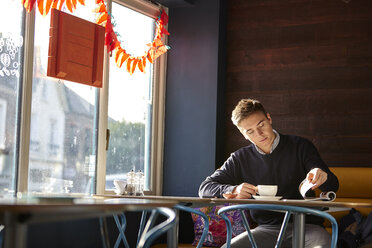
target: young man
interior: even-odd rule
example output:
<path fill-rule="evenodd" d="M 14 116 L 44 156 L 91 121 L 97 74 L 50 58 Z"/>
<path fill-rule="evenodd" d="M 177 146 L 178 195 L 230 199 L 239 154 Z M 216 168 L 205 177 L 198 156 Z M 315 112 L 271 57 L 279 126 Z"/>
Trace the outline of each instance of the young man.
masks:
<path fill-rule="evenodd" d="M 338 180 L 323 161 L 315 147 L 309 140 L 296 136 L 280 134 L 272 128 L 272 119 L 259 101 L 251 99 L 242 99 L 232 112 L 232 120 L 244 137 L 252 143 L 232 153 L 225 163 L 202 183 L 199 189 L 199 197 L 218 197 L 248 199 L 257 194 L 257 185 L 278 185 L 277 195 L 287 199 L 302 199 L 299 189 L 300 183 L 305 179 L 314 184 L 312 189 L 319 188 L 323 191 L 338 191 Z M 259 247 L 274 247 L 284 215 L 276 212 L 251 211 L 252 217 L 259 226 L 251 231 Z M 330 247 L 331 237 L 322 226 L 323 219 L 309 214 L 306 218 L 305 235 L 305 247 Z M 250 243 L 246 231 L 232 240 L 231 248 L 250 247 Z M 292 226 L 291 223 L 288 227 L 283 245 L 291 248 Z M 309 196 L 314 195 L 311 191 Z"/>

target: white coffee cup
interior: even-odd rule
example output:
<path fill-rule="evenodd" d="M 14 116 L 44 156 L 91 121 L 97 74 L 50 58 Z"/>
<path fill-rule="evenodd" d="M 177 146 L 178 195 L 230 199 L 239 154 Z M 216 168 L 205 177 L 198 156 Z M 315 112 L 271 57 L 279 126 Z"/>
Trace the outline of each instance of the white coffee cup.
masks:
<path fill-rule="evenodd" d="M 257 188 L 258 188 L 258 192 L 260 196 L 275 196 L 277 194 L 278 186 L 276 185 L 258 185 Z"/>
<path fill-rule="evenodd" d="M 113 182 L 113 183 L 115 187 L 114 191 L 117 195 L 121 195 L 125 194 L 126 187 L 127 185 L 125 181 L 115 179 Z"/>

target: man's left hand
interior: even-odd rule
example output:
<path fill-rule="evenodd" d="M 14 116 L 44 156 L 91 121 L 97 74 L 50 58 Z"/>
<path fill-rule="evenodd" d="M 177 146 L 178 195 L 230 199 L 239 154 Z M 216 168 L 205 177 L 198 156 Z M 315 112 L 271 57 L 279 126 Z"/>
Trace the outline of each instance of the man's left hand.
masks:
<path fill-rule="evenodd" d="M 308 181 L 315 185 L 312 187 L 312 191 L 313 190 L 317 188 L 323 184 L 327 179 L 327 173 L 322 170 L 319 168 L 313 168 L 307 175 L 306 177 Z"/>

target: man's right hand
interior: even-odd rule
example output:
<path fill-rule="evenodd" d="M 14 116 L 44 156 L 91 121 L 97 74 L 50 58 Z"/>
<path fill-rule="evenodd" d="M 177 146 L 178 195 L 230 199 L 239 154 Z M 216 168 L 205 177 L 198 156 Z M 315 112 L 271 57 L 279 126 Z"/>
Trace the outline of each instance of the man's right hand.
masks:
<path fill-rule="evenodd" d="M 230 193 L 232 194 L 223 194 L 224 198 L 231 199 L 233 198 L 238 199 L 247 199 L 252 198 L 252 195 L 256 195 L 258 189 L 257 188 L 257 187 L 251 184 L 247 183 L 242 183 L 234 188 L 233 192 Z"/>

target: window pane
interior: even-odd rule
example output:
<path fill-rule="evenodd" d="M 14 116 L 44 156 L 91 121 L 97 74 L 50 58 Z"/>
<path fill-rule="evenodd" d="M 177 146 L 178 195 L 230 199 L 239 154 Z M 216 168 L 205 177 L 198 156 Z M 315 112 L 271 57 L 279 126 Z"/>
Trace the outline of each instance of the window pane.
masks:
<path fill-rule="evenodd" d="M 23 34 L 22 30 L 23 14 L 23 7 L 19 1 L 7 0 L 2 0 L 2 8 L 0 8 L 0 195 L 14 192 L 15 188 L 15 150 L 17 119 L 17 100 L 20 81 L 22 77 L 21 64 L 23 45 Z"/>
<path fill-rule="evenodd" d="M 95 172 L 96 150 L 95 146 L 96 134 L 96 100 L 97 89 L 86 85 L 54 79 L 46 76 L 48 55 L 50 15 L 43 17 L 37 12 L 36 17 L 35 31 L 34 72 L 32 92 L 32 102 L 29 169 L 29 183 L 28 188 L 29 192 L 58 193 L 92 193 Z M 74 14 L 85 19 L 94 20 L 93 5 L 95 1 L 86 1 L 87 6 L 83 7 L 79 6 Z"/>
<path fill-rule="evenodd" d="M 108 122 L 108 127 L 110 130 L 110 142 L 109 149 L 107 154 L 106 189 L 114 189 L 113 179 L 126 179 L 126 175 L 132 168 L 136 171 L 142 170 L 145 174 L 145 189 L 148 189 L 150 182 L 150 151 L 151 131 L 152 103 L 153 69 L 152 64 L 147 61 L 145 69 L 147 73 L 142 73 L 137 69 L 132 76 L 127 72 L 125 62 L 122 68 L 118 68 L 113 58 L 110 61 L 109 98 L 108 113 L 109 117 Z M 134 56 L 142 56 L 148 49 L 147 44 L 151 42 L 153 38 L 155 26 L 155 20 L 151 18 L 113 2 L 112 9 L 115 26 L 115 31 L 120 34 L 119 39 L 122 43 L 122 47 L 130 54 Z"/>

